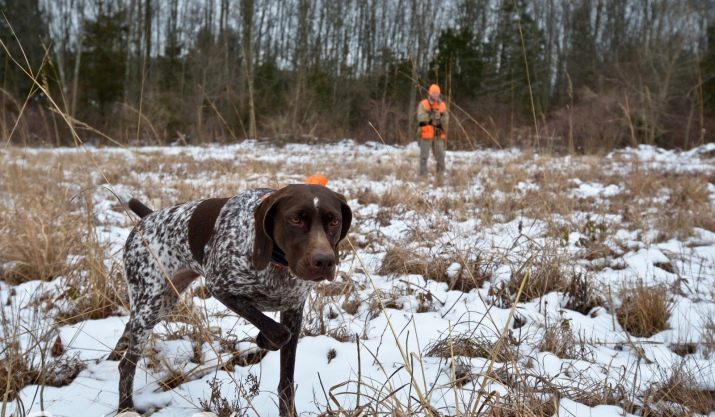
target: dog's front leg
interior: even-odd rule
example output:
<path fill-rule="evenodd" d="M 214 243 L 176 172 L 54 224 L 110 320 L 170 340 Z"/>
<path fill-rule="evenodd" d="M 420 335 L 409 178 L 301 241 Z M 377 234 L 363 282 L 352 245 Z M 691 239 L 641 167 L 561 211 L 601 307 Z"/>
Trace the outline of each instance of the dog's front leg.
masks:
<path fill-rule="evenodd" d="M 257 328 L 260 332 L 256 340 L 257 345 L 263 349 L 272 350 L 277 350 L 289 342 L 291 335 L 291 331 L 283 325 L 276 322 L 272 319 L 264 314 L 254 306 L 250 302 L 247 298 L 239 295 L 235 295 L 222 289 L 213 288 L 209 288 L 213 296 L 233 311 L 247 320 Z"/>
<path fill-rule="evenodd" d="M 300 308 L 288 310 L 281 312 L 281 323 L 289 329 L 292 335 L 290 341 L 281 348 L 280 355 L 280 376 L 278 389 L 279 397 L 279 412 L 281 417 L 292 417 L 297 416 L 295 405 L 295 397 L 294 374 L 297 345 L 301 330 L 303 315 L 303 303 Z"/>

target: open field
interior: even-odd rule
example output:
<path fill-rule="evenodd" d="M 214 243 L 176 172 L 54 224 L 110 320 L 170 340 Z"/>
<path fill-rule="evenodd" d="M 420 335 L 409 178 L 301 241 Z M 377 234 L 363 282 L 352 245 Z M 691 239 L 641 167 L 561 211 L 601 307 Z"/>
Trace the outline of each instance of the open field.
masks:
<path fill-rule="evenodd" d="M 276 146 L 252 140 L 229 146 L 117 148 L 4 148 L 0 156 L 0 380 L 4 388 L 0 417 L 49 410 L 56 416 L 98 416 L 112 413 L 117 404 L 117 362 L 105 360 L 128 320 L 121 262 L 122 246 L 136 218 L 128 215 L 119 201 L 135 196 L 156 209 L 193 199 L 231 195 L 253 187 L 280 187 L 320 172 L 330 178 L 329 187 L 345 195 L 355 214 L 349 240 L 343 243 L 339 280 L 318 285 L 306 308 L 304 334 L 299 343 L 296 373 L 298 410 L 302 415 L 362 415 L 617 416 L 670 416 L 715 415 L 715 145 L 679 152 L 644 146 L 597 156 L 555 156 L 514 149 L 448 153 L 448 175 L 442 180 L 416 178 L 418 150 L 414 143 L 405 148 L 345 140 L 336 144 Z M 200 282 L 194 283 L 171 318 L 157 326 L 135 377 L 135 403 L 158 416 L 188 416 L 205 409 L 220 415 L 277 415 L 278 352 L 259 353 L 252 339 L 258 331 L 211 298 Z"/>

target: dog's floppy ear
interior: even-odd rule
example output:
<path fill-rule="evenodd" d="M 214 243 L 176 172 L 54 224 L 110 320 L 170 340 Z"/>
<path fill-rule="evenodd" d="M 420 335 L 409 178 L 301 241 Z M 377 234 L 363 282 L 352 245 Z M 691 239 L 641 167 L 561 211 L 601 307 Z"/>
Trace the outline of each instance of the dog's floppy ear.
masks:
<path fill-rule="evenodd" d="M 273 195 L 269 195 L 263 198 L 261 204 L 255 209 L 254 216 L 255 233 L 252 256 L 252 260 L 254 267 L 258 270 L 262 270 L 266 268 L 271 259 L 274 244 L 272 235 L 273 227 L 273 217 L 276 205 L 279 199 Z"/>
<path fill-rule="evenodd" d="M 342 224 L 341 232 L 339 241 L 341 241 L 346 237 L 352 222 L 352 212 L 349 206 L 348 206 L 346 198 L 342 195 L 338 193 L 335 193 L 341 204 Z"/>

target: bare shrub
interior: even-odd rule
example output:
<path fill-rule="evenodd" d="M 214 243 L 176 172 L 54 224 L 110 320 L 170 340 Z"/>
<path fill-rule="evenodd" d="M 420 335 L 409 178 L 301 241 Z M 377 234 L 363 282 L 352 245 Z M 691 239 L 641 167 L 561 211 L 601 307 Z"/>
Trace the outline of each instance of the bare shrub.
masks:
<path fill-rule="evenodd" d="M 684 342 L 677 343 L 671 343 L 669 346 L 670 350 L 677 355 L 682 357 L 696 353 L 697 349 L 697 344 Z"/>
<path fill-rule="evenodd" d="M 63 355 L 55 359 L 48 364 L 36 382 L 45 385 L 56 387 L 62 387 L 68 385 L 77 377 L 80 372 L 86 368 L 86 364 L 80 360 L 78 354 L 74 355 L 63 354 Z"/>
<path fill-rule="evenodd" d="M 584 86 L 576 95 L 576 102 L 569 106 L 552 114 L 548 123 L 549 127 L 554 130 L 556 136 L 563 139 L 563 148 L 589 153 L 621 146 L 626 144 L 630 135 L 627 121 L 620 106 L 622 95 L 615 91 L 598 95 Z"/>
<path fill-rule="evenodd" d="M 647 287 L 640 281 L 633 286 L 625 287 L 620 290 L 621 305 L 616 312 L 616 316 L 619 323 L 626 331 L 637 337 L 649 337 L 659 332 L 669 328 L 668 322 L 673 306 L 673 302 L 666 287 L 662 286 Z"/>
<path fill-rule="evenodd" d="M 0 322 L 2 328 L 3 342 L 0 348 L 0 384 L 3 388 L 5 394 L 1 397 L 5 401 L 13 401 L 25 385 L 34 384 L 60 387 L 70 384 L 86 366 L 76 355 L 69 355 L 64 348 L 60 339 L 49 329 L 44 329 L 42 323 L 34 320 L 32 328 L 20 325 L 5 314 L 5 309 L 0 309 L 2 315 Z M 29 346 L 21 342 L 29 337 L 32 342 Z"/>
<path fill-rule="evenodd" d="M 13 401 L 24 386 L 37 380 L 39 376 L 39 372 L 31 367 L 17 343 L 7 343 L 0 357 L 0 383 L 4 388 L 4 397 L 9 401 Z"/>

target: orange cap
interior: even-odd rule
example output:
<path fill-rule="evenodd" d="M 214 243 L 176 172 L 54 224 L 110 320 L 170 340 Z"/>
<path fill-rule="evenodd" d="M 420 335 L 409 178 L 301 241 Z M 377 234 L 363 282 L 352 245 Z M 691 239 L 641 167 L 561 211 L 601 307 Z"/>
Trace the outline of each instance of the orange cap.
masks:
<path fill-rule="evenodd" d="M 436 84 L 432 84 L 431 86 L 430 84 L 429 91 L 428 89 L 430 95 L 439 94 L 441 94 L 441 90 L 439 86 Z"/>
<path fill-rule="evenodd" d="M 327 186 L 328 181 L 327 177 L 326 177 L 322 175 L 313 175 L 306 178 L 305 183 L 308 184 L 316 185 Z"/>

